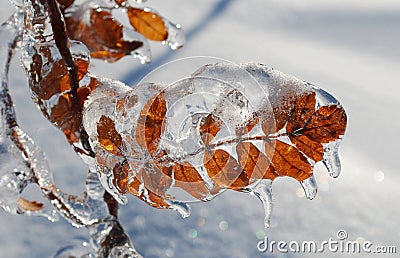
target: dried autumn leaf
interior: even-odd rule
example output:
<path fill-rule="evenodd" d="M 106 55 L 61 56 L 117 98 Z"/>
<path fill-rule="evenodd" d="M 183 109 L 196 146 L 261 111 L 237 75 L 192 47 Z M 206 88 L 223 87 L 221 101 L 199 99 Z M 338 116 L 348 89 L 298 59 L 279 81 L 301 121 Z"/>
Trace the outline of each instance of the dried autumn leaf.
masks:
<path fill-rule="evenodd" d="M 147 101 L 140 114 L 136 131 L 136 138 L 139 145 L 148 150 L 151 155 L 155 153 L 158 148 L 159 140 L 164 129 L 164 122 L 166 111 L 166 102 L 164 98 L 162 93 Z"/>
<path fill-rule="evenodd" d="M 184 162 L 183 164 L 175 163 L 173 166 L 175 185 L 176 186 L 184 190 L 194 197 L 198 199 L 203 200 L 213 193 L 205 186 L 204 180 L 195 168 L 188 162 Z M 219 189 L 214 188 L 213 191 L 218 191 Z"/>
<path fill-rule="evenodd" d="M 168 31 L 163 20 L 163 18 L 156 13 L 145 9 L 146 10 L 131 7 L 127 7 L 127 12 L 130 23 L 135 30 L 142 34 L 145 37 L 150 40 L 159 41 L 165 41 L 168 37 Z"/>
<path fill-rule="evenodd" d="M 97 132 L 98 136 L 99 144 L 108 151 L 118 156 L 121 155 L 120 148 L 122 144 L 122 138 L 120 134 L 116 131 L 115 126 L 115 125 L 112 119 L 103 115 L 97 124 Z"/>
<path fill-rule="evenodd" d="M 274 154 L 272 158 L 271 162 L 268 168 L 272 173 L 273 177 L 269 177 L 267 172 L 264 176 L 265 179 L 274 179 L 277 175 L 282 176 L 286 176 L 291 177 L 299 181 L 305 180 L 311 176 L 313 171 L 312 166 L 308 161 L 306 157 L 294 147 L 290 145 L 280 141 L 276 141 L 275 146 Z"/>
<path fill-rule="evenodd" d="M 21 197 L 18 198 L 18 203 L 19 207 L 23 209 L 24 210 L 33 212 L 34 211 L 38 211 L 42 209 L 43 209 L 43 203 L 41 203 L 34 201 L 29 201 Z"/>
<path fill-rule="evenodd" d="M 66 15 L 65 19 L 68 36 L 73 39 L 83 42 L 89 49 L 92 57 L 102 59 L 111 62 L 116 61 L 125 56 L 130 54 L 133 51 L 143 46 L 143 42 L 137 41 L 128 41 L 124 39 L 123 26 L 115 20 L 110 12 L 96 9 L 85 10 L 88 14 L 90 18 L 88 23 L 81 19 L 82 15 L 79 11 Z"/>
<path fill-rule="evenodd" d="M 97 86 L 96 79 L 92 78 L 90 82 L 87 86 L 82 86 L 75 91 L 71 91 L 70 80 L 67 67 L 63 59 L 55 60 L 52 58 L 50 48 L 43 46 L 41 50 L 43 55 L 37 54 L 34 55 L 35 62 L 31 64 L 31 70 L 29 74 L 31 85 L 31 90 L 34 96 L 38 99 L 38 103 L 41 110 L 48 119 L 63 131 L 66 136 L 69 143 L 71 144 L 79 141 L 81 127 L 83 104 L 92 90 Z M 87 75 L 89 63 L 87 59 L 75 58 L 74 61 L 77 68 L 77 79 L 80 80 Z"/>
<path fill-rule="evenodd" d="M 117 163 L 113 169 L 113 176 L 114 174 L 113 182 L 114 186 L 116 186 L 119 192 L 123 193 L 121 194 L 126 194 L 127 190 L 127 186 L 129 175 L 129 168 L 127 163 L 121 164 L 122 163 Z"/>
<path fill-rule="evenodd" d="M 161 197 L 157 195 L 150 191 L 147 192 L 147 195 L 141 188 L 142 184 L 143 184 L 141 180 L 140 180 L 136 177 L 134 177 L 132 181 L 128 184 L 128 191 L 132 194 L 138 197 L 148 204 L 156 208 L 167 208 L 170 206 L 166 201 L 165 203 L 164 197 Z"/>

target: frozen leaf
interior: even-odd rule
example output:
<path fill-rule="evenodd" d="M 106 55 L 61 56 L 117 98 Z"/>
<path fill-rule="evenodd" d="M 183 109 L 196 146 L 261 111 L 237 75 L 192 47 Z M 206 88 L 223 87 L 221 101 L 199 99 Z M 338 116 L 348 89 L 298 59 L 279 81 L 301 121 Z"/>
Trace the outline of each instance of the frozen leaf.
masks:
<path fill-rule="evenodd" d="M 290 139 L 299 150 L 316 162 L 321 161 L 323 157 L 324 151 L 323 144 L 339 139 L 340 135 L 343 135 L 346 127 L 346 115 L 343 108 L 337 105 L 324 106 L 316 110 L 315 109 L 316 104 L 315 93 L 312 93 L 298 100 L 291 113 L 292 114 L 288 122 L 287 129 Z"/>
<path fill-rule="evenodd" d="M 35 201 L 29 201 L 21 197 L 19 197 L 18 200 L 19 207 L 27 211 L 38 211 L 42 209 L 43 207 L 43 203 L 39 203 Z"/>
<path fill-rule="evenodd" d="M 140 85 L 107 102 L 112 106 L 104 110 L 116 110 L 111 117 L 122 138 L 121 156 L 129 162 L 111 176 L 116 180 L 111 188 L 124 189 L 156 207 L 167 207 L 174 196 L 169 195 L 169 189 L 176 187 L 182 189 L 197 199 L 208 201 L 224 189 L 231 189 L 239 191 L 255 191 L 253 186 L 260 181 L 286 176 L 291 177 L 306 185 L 307 179 L 312 177 L 314 163 L 320 161 L 325 154 L 326 144 L 338 141 L 344 133 L 346 122 L 345 112 L 338 102 L 326 103 L 319 97 L 322 90 L 289 76 L 260 65 L 248 64 L 235 67 L 224 64 L 204 66 L 190 78 L 173 83 L 167 87 L 153 84 Z M 101 144 L 106 154 L 107 159 L 102 159 L 105 163 L 98 163 L 99 166 L 110 167 L 106 160 L 116 160 L 118 155 Z M 248 81 L 239 76 L 250 73 Z M 91 135 L 95 143 L 101 140 Z M 133 99 L 135 104 L 130 104 L 129 99 Z M 264 96 L 255 92 L 266 92 Z M 114 154 L 114 158 L 110 159 L 109 154 Z M 230 80 L 230 76 L 238 81 Z M 123 189 L 120 193 L 127 193 Z"/>
<path fill-rule="evenodd" d="M 111 12 L 95 9 L 89 9 L 85 11 L 89 21 L 82 19 L 82 13 L 80 12 L 73 13 L 66 16 L 66 20 L 68 36 L 72 39 L 78 40 L 84 43 L 89 48 L 92 57 L 101 59 L 112 62 L 116 61 L 125 56 L 131 54 L 131 52 L 143 46 L 143 42 L 135 40 L 124 40 L 124 29 L 122 25 L 113 18 Z"/>
<path fill-rule="evenodd" d="M 136 138 L 139 145 L 148 150 L 151 155 L 152 155 L 157 151 L 159 143 L 160 138 L 163 131 L 163 127 L 166 111 L 166 102 L 162 94 L 160 94 L 147 101 L 139 116 L 138 123 L 136 131 Z"/>
<path fill-rule="evenodd" d="M 130 23 L 137 31 L 150 40 L 159 41 L 165 41 L 168 37 L 168 31 L 166 26 L 162 18 L 156 13 L 152 11 L 144 9 L 145 10 L 131 7 L 127 7 L 127 12 L 129 19 Z"/>

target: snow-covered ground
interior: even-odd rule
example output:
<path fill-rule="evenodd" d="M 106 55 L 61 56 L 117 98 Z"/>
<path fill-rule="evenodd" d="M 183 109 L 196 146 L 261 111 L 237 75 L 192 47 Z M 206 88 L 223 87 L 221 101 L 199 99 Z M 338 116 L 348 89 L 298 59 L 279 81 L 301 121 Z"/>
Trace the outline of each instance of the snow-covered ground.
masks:
<path fill-rule="evenodd" d="M 92 70 L 99 74 L 122 80 L 133 86 L 146 74 L 160 65 L 178 58 L 194 56 L 212 56 L 236 62 L 257 61 L 310 82 L 332 93 L 344 106 L 348 115 L 348 128 L 340 149 L 342 173 L 338 179 L 330 179 L 321 163 L 316 166 L 316 176 L 320 187 L 317 197 L 312 201 L 306 200 L 299 190 L 300 184 L 287 178 L 278 179 L 273 186 L 276 203 L 272 219 L 272 227 L 266 231 L 269 241 L 313 241 L 320 243 L 331 238 L 337 241 L 336 232 L 340 229 L 346 230 L 349 240 L 368 240 L 375 245 L 394 245 L 400 253 L 399 201 L 400 191 L 397 183 L 400 179 L 398 164 L 400 142 L 396 136 L 399 130 L 400 89 L 397 83 L 400 66 L 400 2 L 396 0 L 356 0 L 346 1 L 322 0 L 238 1 L 228 0 L 177 0 L 159 1 L 154 0 L 146 2 L 171 20 L 181 23 L 187 35 L 187 43 L 183 49 L 173 52 L 157 44 L 152 44 L 153 62 L 145 67 L 129 57 L 116 64 L 96 63 Z M 137 249 L 146 257 L 309 257 L 309 254 L 262 253 L 257 250 L 257 244 L 263 237 L 263 210 L 261 204 L 254 196 L 228 191 L 211 202 L 192 205 L 192 216 L 183 220 L 175 211 L 154 209 L 131 197 L 128 205 L 120 209 L 121 221 L 129 232 Z M 44 119 L 31 103 L 24 75 L 15 61 L 11 75 L 11 90 L 16 102 L 20 124 L 47 153 L 56 181 L 63 190 L 77 194 L 82 190 L 86 169 L 66 143 L 63 136 Z M 86 237 L 85 229 L 75 229 L 64 221 L 52 224 L 42 218 L 16 217 L 0 212 L 0 257 L 48 257 L 72 238 Z M 328 250 L 317 257 L 397 257 L 397 254 L 334 254 Z M 0 10 L 0 20 L 5 20 L 14 8 L 5 0 Z"/>

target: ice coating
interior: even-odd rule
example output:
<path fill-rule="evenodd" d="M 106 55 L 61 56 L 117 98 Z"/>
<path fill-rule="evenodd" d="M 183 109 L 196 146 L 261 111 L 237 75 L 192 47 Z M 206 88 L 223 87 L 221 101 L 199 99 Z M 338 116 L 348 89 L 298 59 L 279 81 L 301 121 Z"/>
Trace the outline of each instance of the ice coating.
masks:
<path fill-rule="evenodd" d="M 260 199 L 263 205 L 264 211 L 264 224 L 265 228 L 269 228 L 270 224 L 270 221 L 273 209 L 274 201 L 274 197 L 272 191 L 272 181 L 270 180 L 260 180 L 260 182 L 249 188 L 250 193 L 252 193 Z"/>
<path fill-rule="evenodd" d="M 315 162 L 324 161 L 330 174 L 339 174 L 337 151 L 340 139 L 345 130 L 346 116 L 339 102 L 326 92 L 310 84 L 260 64 L 244 64 L 220 63 L 203 66 L 190 76 L 167 85 L 150 83 L 139 85 L 118 95 L 102 98 L 92 98 L 87 102 L 83 121 L 96 154 L 96 163 L 105 178 L 102 182 L 108 184 L 105 188 L 120 200 L 127 193 L 133 194 L 154 207 L 176 209 L 185 217 L 188 213 L 187 203 L 196 200 L 208 201 L 226 189 L 253 193 L 262 201 L 265 211 L 265 225 L 268 226 L 273 205 L 272 182 L 278 176 L 288 176 L 294 178 L 302 185 L 308 199 L 313 199 L 318 189 L 312 172 Z M 100 89 L 93 91 L 93 96 L 104 96 Z M 190 195 L 182 195 L 174 188 L 179 188 Z M 102 134 L 101 130 L 109 130 L 109 135 Z"/>
<path fill-rule="evenodd" d="M 73 99 L 77 96 L 86 98 L 85 91 L 92 87 L 110 82 L 88 74 L 86 68 L 89 61 L 89 53 L 86 47 L 80 42 L 70 41 L 68 48 L 80 73 L 75 80 L 81 79 L 74 82 L 70 71 L 74 69 L 66 60 L 65 54 L 61 56 L 55 37 L 52 33 L 52 25 L 49 19 L 49 5 L 40 1 L 25 1 L 24 13 L 20 12 L 7 23 L 3 24 L 1 34 L 11 34 L 10 41 L 3 41 L 9 49 L 2 52 L 9 55 L 4 60 L 4 69 L 1 75 L 2 83 L 2 107 L 3 111 L 1 132 L 3 165 L 2 177 L 0 187 L 2 208 L 11 213 L 46 216 L 50 220 L 54 221 L 57 217 L 57 212 L 75 226 L 88 228 L 91 235 L 91 252 L 88 257 L 112 257 L 122 253 L 135 257 L 139 257 L 126 233 L 116 219 L 116 210 L 109 205 L 116 205 L 115 201 L 105 192 L 98 178 L 98 174 L 94 170 L 95 166 L 90 153 L 91 149 L 85 139 L 85 132 L 69 130 L 76 127 L 68 121 L 68 117 L 63 117 L 66 121 L 59 121 L 56 107 L 63 108 L 63 101 Z M 32 92 L 32 98 L 55 125 L 60 126 L 75 149 L 89 166 L 89 171 L 86 183 L 87 191 L 80 195 L 71 195 L 63 192 L 57 188 L 53 180 L 52 174 L 43 153 L 34 143 L 18 126 L 15 120 L 15 114 L 8 91 L 7 79 L 9 63 L 17 41 L 21 40 L 23 16 L 25 16 L 26 31 L 24 31 L 22 61 L 30 80 L 30 85 Z M 31 183 L 38 184 L 51 208 L 39 203 L 26 200 L 19 196 L 26 186 Z M 73 112 L 79 116 L 79 108 L 83 109 L 83 102 L 71 101 Z M 108 243 L 108 237 L 119 239 L 118 243 Z M 49 88 L 54 85 L 59 87 Z"/>
<path fill-rule="evenodd" d="M 114 62 L 127 55 L 137 58 L 142 63 L 148 63 L 152 60 L 148 40 L 158 41 L 174 50 L 182 47 L 185 42 L 185 38 L 180 25 L 174 23 L 162 16 L 155 10 L 148 7 L 142 8 L 138 8 L 136 4 L 131 5 L 128 1 L 90 0 L 77 4 L 73 4 L 62 10 L 66 20 L 66 27 L 69 38 L 83 42 L 89 48 L 92 57 L 101 59 L 107 62 Z"/>
<path fill-rule="evenodd" d="M 180 24 L 176 24 L 172 22 L 167 20 L 164 17 L 164 21 L 168 30 L 168 37 L 165 41 L 165 45 L 166 43 L 172 50 L 176 50 L 180 48 L 185 44 L 186 40 Z"/>
<path fill-rule="evenodd" d="M 1 110 L 0 133 L 0 160 L 1 164 L 0 175 L 0 207 L 7 212 L 13 214 L 21 214 L 31 216 L 43 216 L 52 221 L 58 220 L 58 216 L 52 207 L 48 205 L 43 205 L 42 203 L 24 199 L 21 195 L 28 185 L 34 183 L 36 180 L 34 172 L 42 176 L 38 182 L 47 187 L 53 178 L 47 174 L 48 166 L 41 150 L 36 146 L 28 135 L 21 130 L 16 122 L 15 112 L 11 98 L 8 91 L 8 80 L 9 64 L 18 42 L 22 35 L 23 12 L 17 10 L 6 22 L 1 25 L 0 32 L 0 36 L 2 40 L 0 44 L 0 65 L 1 69 L 0 78 L 1 83 L 0 96 L 1 101 L 0 106 Z"/>

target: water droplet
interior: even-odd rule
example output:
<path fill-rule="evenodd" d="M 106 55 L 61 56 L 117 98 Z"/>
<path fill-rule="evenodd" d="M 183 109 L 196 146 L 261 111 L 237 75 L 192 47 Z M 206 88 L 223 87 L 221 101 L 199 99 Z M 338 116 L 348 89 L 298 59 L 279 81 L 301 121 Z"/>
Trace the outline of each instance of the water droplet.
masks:
<path fill-rule="evenodd" d="M 263 205 L 264 209 L 265 216 L 264 221 L 264 225 L 267 229 L 270 225 L 270 221 L 271 215 L 273 209 L 274 199 L 272 192 L 272 181 L 270 180 L 261 180 L 261 181 L 250 189 L 252 193 L 254 193 L 261 201 Z"/>
<path fill-rule="evenodd" d="M 316 196 L 318 187 L 316 182 L 314 176 L 312 176 L 300 182 L 304 190 L 305 196 L 306 194 L 307 199 L 312 200 Z"/>

